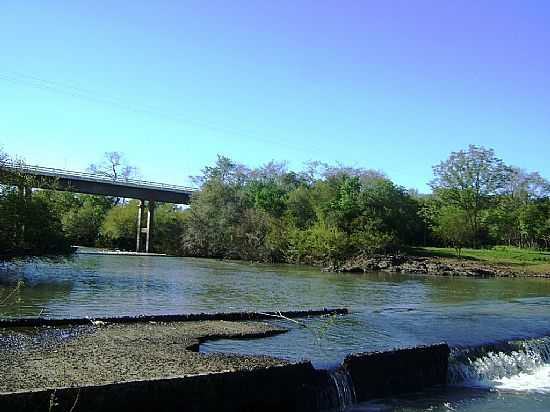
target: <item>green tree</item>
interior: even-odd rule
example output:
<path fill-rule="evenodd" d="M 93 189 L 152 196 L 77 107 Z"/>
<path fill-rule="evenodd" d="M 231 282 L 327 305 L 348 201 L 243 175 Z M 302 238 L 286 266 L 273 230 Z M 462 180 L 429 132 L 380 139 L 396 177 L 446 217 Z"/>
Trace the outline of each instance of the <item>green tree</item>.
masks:
<path fill-rule="evenodd" d="M 177 255 L 181 254 L 181 239 L 184 233 L 188 215 L 188 211 L 182 210 L 171 204 L 158 204 L 154 214 L 153 229 L 153 250 L 158 252 L 165 253 L 172 255 Z"/>
<path fill-rule="evenodd" d="M 80 195 L 78 198 L 78 206 L 67 211 L 62 216 L 63 230 L 73 245 L 95 246 L 99 239 L 101 227 L 108 212 L 113 205 L 111 198 L 87 195 Z"/>
<path fill-rule="evenodd" d="M 301 230 L 294 228 L 288 231 L 288 245 L 285 255 L 287 261 L 294 263 L 314 263 L 335 264 L 344 259 L 349 250 L 348 236 L 336 227 L 327 225 L 319 222 L 305 230 Z"/>
<path fill-rule="evenodd" d="M 286 211 L 287 220 L 290 224 L 300 229 L 305 229 L 313 224 L 316 218 L 311 191 L 306 186 L 299 186 L 287 194 Z"/>
<path fill-rule="evenodd" d="M 511 167 L 509 169 L 505 187 L 501 194 L 494 197 L 491 208 L 487 212 L 487 223 L 494 242 L 512 244 L 522 247 L 528 244 L 544 244 L 544 239 L 535 233 L 541 233 L 526 221 L 533 221 L 534 213 L 538 213 L 537 208 L 544 204 L 544 200 L 549 194 L 550 186 L 548 182 L 537 173 L 529 173 L 519 168 Z M 538 230 L 543 223 L 543 217 L 535 219 Z"/>
<path fill-rule="evenodd" d="M 264 211 L 274 217 L 279 218 L 282 216 L 286 209 L 287 193 L 275 181 L 271 180 L 269 181 L 252 181 L 247 186 L 247 191 L 253 204 L 253 207 Z"/>
<path fill-rule="evenodd" d="M 522 204 L 518 202 L 514 199 L 506 196 L 502 196 L 496 200 L 495 205 L 488 210 L 486 221 L 490 235 L 494 243 L 501 243 L 510 245 L 520 243 L 520 223 L 519 214 Z"/>
<path fill-rule="evenodd" d="M 361 212 L 361 209 L 359 201 L 361 192 L 361 183 L 359 177 L 355 176 L 349 176 L 344 174 L 335 178 L 339 180 L 337 188 L 336 195 L 329 204 L 326 217 L 327 221 L 342 230 L 347 234 L 351 234 L 354 229 L 354 222 Z"/>
<path fill-rule="evenodd" d="M 448 159 L 433 167 L 435 177 L 430 183 L 436 195 L 440 197 L 444 205 L 454 206 L 462 210 L 471 233 L 472 246 L 477 247 L 477 240 L 480 230 L 482 212 L 490 206 L 491 197 L 502 192 L 505 186 L 506 180 L 510 170 L 501 160 L 495 156 L 494 151 L 480 146 L 470 145 L 467 151 L 452 152 Z"/>
<path fill-rule="evenodd" d="M 369 229 L 388 236 L 378 237 L 387 239 L 392 238 L 392 242 L 396 247 L 400 244 L 413 244 L 420 243 L 422 238 L 423 223 L 419 216 L 419 203 L 402 187 L 396 185 L 387 178 L 376 176 L 364 179 L 360 203 L 362 212 L 360 222 L 364 230 Z M 383 242 L 384 247 L 388 246 L 389 242 Z"/>
<path fill-rule="evenodd" d="M 519 216 L 519 224 L 521 239 L 520 246 L 534 248 L 544 243 L 547 248 L 548 230 L 548 224 L 550 217 L 550 210 L 548 206 L 548 202 L 541 198 L 540 200 L 531 202 L 521 207 L 518 214 Z"/>
<path fill-rule="evenodd" d="M 361 254 L 370 255 L 377 253 L 384 252 L 389 249 L 392 248 L 395 242 L 395 238 L 393 234 L 384 232 L 379 229 L 379 225 L 375 222 L 371 220 L 370 225 L 365 226 L 351 234 L 350 239 L 350 245 Z"/>
<path fill-rule="evenodd" d="M 137 224 L 138 202 L 135 200 L 131 200 L 127 204 L 121 205 L 117 205 L 111 208 L 106 215 L 100 229 L 101 238 L 98 245 L 123 250 L 135 250 L 136 244 Z"/>
<path fill-rule="evenodd" d="M 24 163 L 17 160 L 13 161 L 7 154 L 0 150 L 0 255 L 41 254 L 64 253 L 69 251 L 69 243 L 63 233 L 60 220 L 60 215 L 52 203 L 39 196 L 28 196 L 27 189 L 36 185 L 35 178 L 24 173 L 23 167 Z"/>
<path fill-rule="evenodd" d="M 246 210 L 251 206 L 250 201 L 244 190 L 246 179 L 245 168 L 227 158 L 219 156 L 215 166 L 203 168 L 203 176 L 196 178 L 196 181 L 201 183 L 201 190 L 192 196 L 187 226 L 182 239 L 182 250 L 187 254 L 194 256 L 203 256 L 223 258 L 239 258 L 238 240 L 243 238 L 236 235 L 236 230 L 241 221 Z"/>
<path fill-rule="evenodd" d="M 469 242 L 470 242 L 473 235 L 472 230 L 468 222 L 468 216 L 462 209 L 456 206 L 451 205 L 449 206 L 445 206 L 440 209 L 436 220 L 435 233 L 448 245 L 456 249 L 457 256 L 461 257 L 461 249 Z"/>

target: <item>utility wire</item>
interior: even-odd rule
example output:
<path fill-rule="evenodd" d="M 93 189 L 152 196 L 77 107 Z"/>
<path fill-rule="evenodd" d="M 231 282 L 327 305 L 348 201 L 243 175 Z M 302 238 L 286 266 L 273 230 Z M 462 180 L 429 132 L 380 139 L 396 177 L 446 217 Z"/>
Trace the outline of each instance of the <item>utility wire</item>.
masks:
<path fill-rule="evenodd" d="M 194 120 L 190 120 L 178 114 L 171 114 L 159 109 L 147 106 L 142 106 L 130 105 L 117 98 L 110 97 L 106 97 L 88 89 L 72 85 L 68 85 L 62 83 L 20 73 L 12 72 L 14 73 L 0 72 L 0 79 L 15 85 L 21 84 L 33 88 L 49 92 L 56 93 L 78 99 L 89 101 L 93 103 L 108 105 L 136 114 L 143 114 L 181 123 L 197 126 L 204 129 L 212 131 L 222 136 L 233 136 L 244 137 L 252 140 L 282 146 L 294 150 L 310 154 L 316 150 L 310 148 L 306 148 L 290 144 L 282 140 L 275 140 L 258 137 L 246 131 L 221 127 L 208 123 Z"/>

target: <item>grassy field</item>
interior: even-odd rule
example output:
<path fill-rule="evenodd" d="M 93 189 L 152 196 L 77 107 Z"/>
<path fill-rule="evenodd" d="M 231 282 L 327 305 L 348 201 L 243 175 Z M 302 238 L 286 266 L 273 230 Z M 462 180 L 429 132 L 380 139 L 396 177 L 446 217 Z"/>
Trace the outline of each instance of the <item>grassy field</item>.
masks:
<path fill-rule="evenodd" d="M 462 249 L 462 258 L 465 259 L 495 264 L 502 264 L 516 266 L 521 266 L 532 271 L 546 272 L 550 271 L 550 252 L 531 249 L 524 249 L 515 247 L 503 246 L 495 246 L 495 247 L 484 249 L 472 249 L 466 248 Z M 422 247 L 413 249 L 414 254 L 426 256 L 435 256 L 452 258 L 456 258 L 456 250 L 452 248 Z"/>

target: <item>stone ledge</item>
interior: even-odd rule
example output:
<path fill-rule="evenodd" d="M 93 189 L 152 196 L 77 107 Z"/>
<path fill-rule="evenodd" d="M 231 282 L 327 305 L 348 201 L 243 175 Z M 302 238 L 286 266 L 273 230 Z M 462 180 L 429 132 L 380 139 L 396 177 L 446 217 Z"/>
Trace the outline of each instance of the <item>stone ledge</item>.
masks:
<path fill-rule="evenodd" d="M 249 370 L 213 373 L 163 379 L 142 380 L 119 383 L 50 389 L 0 394 L 0 410 L 24 412 L 39 411 L 70 411 L 76 401 L 75 411 L 85 412 L 90 411 L 191 411 L 195 412 L 212 411 L 267 411 L 293 411 L 312 412 L 318 410 L 316 398 L 316 372 L 309 362 Z M 50 408 L 52 400 L 56 404 Z"/>
<path fill-rule="evenodd" d="M 410 392 L 415 392 L 431 386 L 447 384 L 448 361 L 450 350 L 446 342 L 428 346 L 420 346 L 412 348 L 398 349 L 392 351 L 350 354 L 344 359 L 343 367 L 348 370 L 354 383 L 357 400 L 362 401 Z"/>
<path fill-rule="evenodd" d="M 45 326 L 88 325 L 94 322 L 100 322 L 120 324 L 125 323 L 156 322 L 217 321 L 251 321 L 272 319 L 280 315 L 290 318 L 300 318 L 312 316 L 318 316 L 342 314 L 349 314 L 348 308 L 325 308 L 323 309 L 286 311 L 274 312 L 244 312 L 212 313 L 160 315 L 145 315 L 114 317 L 80 318 L 29 318 L 7 319 L 0 319 L 0 328 L 24 327 Z"/>

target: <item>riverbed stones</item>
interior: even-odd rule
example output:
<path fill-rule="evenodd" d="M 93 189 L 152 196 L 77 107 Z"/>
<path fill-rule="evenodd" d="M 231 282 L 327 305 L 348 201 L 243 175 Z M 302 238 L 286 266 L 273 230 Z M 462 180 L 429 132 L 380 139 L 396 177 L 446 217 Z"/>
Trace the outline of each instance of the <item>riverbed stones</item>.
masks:
<path fill-rule="evenodd" d="M 371 256 L 356 256 L 349 259 L 341 264 L 327 267 L 323 269 L 327 271 L 362 273 L 360 272 L 378 272 L 401 273 L 446 276 L 491 277 L 520 277 L 522 276 L 550 278 L 550 273 L 540 272 L 531 272 L 527 270 L 509 266 L 485 263 L 486 262 L 468 261 L 448 258 L 434 257 L 422 257 L 402 255 L 375 255 Z"/>
<path fill-rule="evenodd" d="M 288 364 L 286 361 L 265 356 L 250 356 L 215 353 L 207 354 L 196 353 L 200 341 L 209 338 L 244 338 L 269 336 L 286 330 L 266 323 L 249 322 L 207 321 L 202 322 L 145 323 L 133 324 L 109 324 L 98 327 L 93 325 L 75 334 L 73 328 L 57 329 L 57 333 L 65 338 L 48 338 L 41 341 L 40 336 L 49 336 L 48 329 L 36 328 L 21 330 L 0 330 L 0 336 L 11 336 L 11 346 L 3 346 L 0 350 L 0 392 L 4 392 L 96 384 L 107 384 L 124 381 L 164 378 L 202 373 L 253 369 Z"/>

